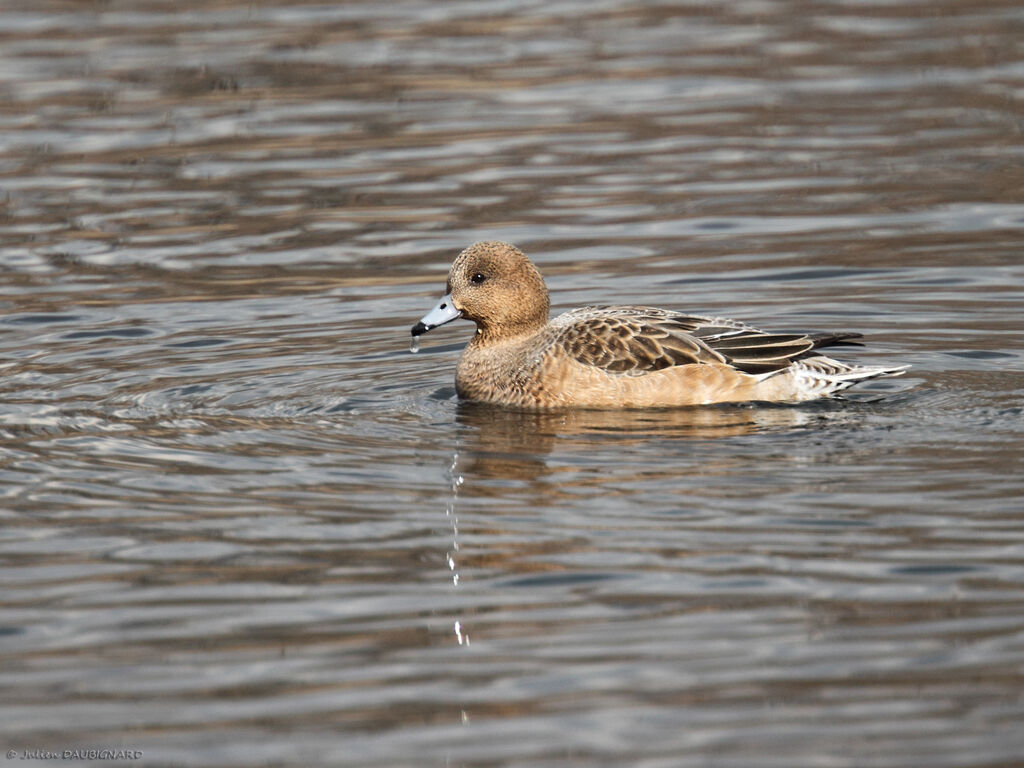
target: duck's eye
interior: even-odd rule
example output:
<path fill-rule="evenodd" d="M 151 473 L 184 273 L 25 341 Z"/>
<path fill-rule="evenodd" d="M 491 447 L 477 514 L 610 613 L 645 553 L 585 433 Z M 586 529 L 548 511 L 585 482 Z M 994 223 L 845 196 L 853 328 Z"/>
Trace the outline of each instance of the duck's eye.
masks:
<path fill-rule="evenodd" d="M 481 273 L 477 272 L 471 277 L 471 281 L 476 284 L 481 284 L 487 279 L 485 275 Z"/>

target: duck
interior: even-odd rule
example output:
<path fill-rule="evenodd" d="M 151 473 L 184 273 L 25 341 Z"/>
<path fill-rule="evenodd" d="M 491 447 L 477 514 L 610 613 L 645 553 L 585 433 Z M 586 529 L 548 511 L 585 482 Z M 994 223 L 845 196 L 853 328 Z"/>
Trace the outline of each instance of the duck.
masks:
<path fill-rule="evenodd" d="M 584 307 L 550 318 L 550 296 L 541 272 L 519 248 L 502 241 L 477 242 L 459 253 L 451 266 L 443 298 L 410 329 L 415 343 L 424 334 L 459 318 L 474 322 L 476 329 L 458 361 L 455 379 L 457 396 L 464 400 L 525 409 L 578 408 L 663 408 L 733 403 L 796 403 L 833 397 L 862 381 L 902 375 L 908 366 L 861 366 L 838 361 L 819 352 L 822 348 L 849 343 L 863 334 L 851 332 L 800 333 L 765 332 L 736 319 L 696 316 L 673 310 L 637 305 Z"/>

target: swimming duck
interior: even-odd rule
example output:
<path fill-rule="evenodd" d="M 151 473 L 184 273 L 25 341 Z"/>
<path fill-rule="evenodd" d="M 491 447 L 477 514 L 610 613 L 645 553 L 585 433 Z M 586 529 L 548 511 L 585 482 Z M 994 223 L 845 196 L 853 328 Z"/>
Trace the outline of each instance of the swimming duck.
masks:
<path fill-rule="evenodd" d="M 451 267 L 443 299 L 412 328 L 413 338 L 459 318 L 474 321 L 477 330 L 462 354 L 456 373 L 456 391 L 462 399 L 526 408 L 588 407 L 593 408 L 673 407 L 732 402 L 800 402 L 833 396 L 860 382 L 904 373 L 905 367 L 853 366 L 818 353 L 818 349 L 860 337 L 857 333 L 770 333 L 732 319 L 699 317 L 671 310 L 640 306 L 594 306 L 572 310 L 549 320 L 549 293 L 540 272 L 523 252 L 506 242 L 479 242 L 461 251 Z"/>

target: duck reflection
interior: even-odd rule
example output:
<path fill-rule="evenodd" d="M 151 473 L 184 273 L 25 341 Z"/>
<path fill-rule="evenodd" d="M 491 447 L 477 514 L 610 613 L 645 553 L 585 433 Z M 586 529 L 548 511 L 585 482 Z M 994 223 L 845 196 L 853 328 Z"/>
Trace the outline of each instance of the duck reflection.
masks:
<path fill-rule="evenodd" d="M 445 512 L 451 537 L 444 557 L 455 589 L 499 573 L 506 589 L 555 577 L 568 569 L 561 559 L 575 554 L 586 557 L 597 545 L 581 532 L 580 519 L 562 526 L 560 509 L 573 516 L 593 510 L 598 527 L 606 528 L 611 520 L 621 520 L 628 531 L 630 512 L 645 503 L 661 509 L 690 507 L 709 497 L 739 495 L 749 499 L 761 493 L 755 480 L 746 479 L 752 463 L 764 470 L 765 463 L 801 461 L 793 452 L 808 442 L 808 433 L 856 424 L 864 415 L 849 403 L 822 402 L 800 406 L 729 405 L 665 410 L 608 411 L 594 410 L 537 411 L 515 410 L 486 404 L 460 403 L 456 407 L 457 445 L 447 470 L 452 489 Z M 470 633 L 502 631 L 473 611 L 463 611 L 452 617 L 451 631 L 458 646 L 470 646 Z"/>
<path fill-rule="evenodd" d="M 712 441 L 772 431 L 787 431 L 819 422 L 833 410 L 827 406 L 810 408 L 789 406 L 727 405 L 693 408 L 626 410 L 588 410 L 534 411 L 509 409 L 480 403 L 458 403 L 457 422 L 460 427 L 460 473 L 477 478 L 502 478 L 514 480 L 535 480 L 550 474 L 548 459 L 553 452 L 570 455 L 607 447 L 611 441 L 617 450 L 650 445 L 652 441 Z"/>

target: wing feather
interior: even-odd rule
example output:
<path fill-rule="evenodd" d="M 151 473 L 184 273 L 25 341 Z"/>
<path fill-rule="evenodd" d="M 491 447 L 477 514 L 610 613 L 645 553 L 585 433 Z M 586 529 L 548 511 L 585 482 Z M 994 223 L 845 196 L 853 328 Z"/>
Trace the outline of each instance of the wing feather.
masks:
<path fill-rule="evenodd" d="M 617 373 L 637 374 L 682 365 L 726 362 L 724 358 L 690 333 L 700 326 L 701 320 L 662 310 L 638 307 L 597 307 L 574 311 L 560 318 L 564 325 L 555 341 L 562 349 L 579 362 Z"/>
<path fill-rule="evenodd" d="M 768 333 L 736 320 L 693 316 L 656 308 L 628 306 L 624 307 L 590 307 L 570 312 L 556 319 L 555 324 L 560 327 L 554 343 L 578 362 L 612 372 L 635 375 L 676 366 L 706 364 L 726 364 L 746 373 L 759 374 L 783 369 L 820 347 L 843 343 L 859 334 L 837 333 L 806 334 L 802 333 Z"/>

